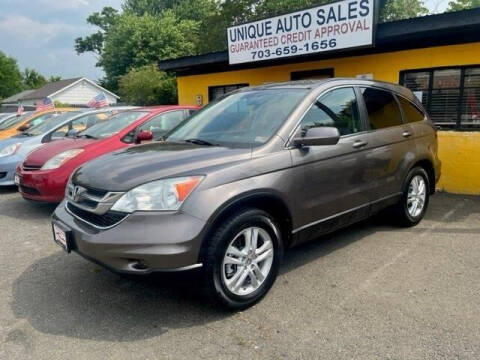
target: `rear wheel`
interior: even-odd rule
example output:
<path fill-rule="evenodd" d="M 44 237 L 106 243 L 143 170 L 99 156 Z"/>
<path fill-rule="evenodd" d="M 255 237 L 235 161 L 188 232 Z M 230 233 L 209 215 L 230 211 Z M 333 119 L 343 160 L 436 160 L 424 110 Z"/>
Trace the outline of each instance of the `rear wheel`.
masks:
<path fill-rule="evenodd" d="M 405 181 L 403 194 L 401 200 L 394 208 L 399 223 L 403 226 L 415 226 L 422 220 L 427 210 L 429 204 L 430 188 L 429 179 L 425 170 L 419 166 L 410 171 Z"/>
<path fill-rule="evenodd" d="M 207 296 L 222 306 L 232 309 L 240 310 L 251 306 L 257 302 L 269 291 L 277 276 L 283 252 L 279 231 L 274 219 L 264 211 L 257 209 L 246 209 L 235 214 L 225 221 L 215 232 L 209 243 L 204 263 L 205 289 Z"/>

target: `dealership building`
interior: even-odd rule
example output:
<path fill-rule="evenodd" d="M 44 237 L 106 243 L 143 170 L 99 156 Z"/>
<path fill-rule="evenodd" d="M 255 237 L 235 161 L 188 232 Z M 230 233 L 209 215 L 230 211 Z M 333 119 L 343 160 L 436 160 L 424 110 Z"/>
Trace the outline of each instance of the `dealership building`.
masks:
<path fill-rule="evenodd" d="M 370 79 L 399 83 L 411 89 L 422 102 L 439 128 L 439 152 L 443 167 L 439 189 L 456 193 L 480 194 L 480 8 L 379 24 L 375 20 L 375 9 L 362 13 L 362 6 L 369 0 L 358 0 L 356 5 L 354 1 L 344 1 L 235 27 L 228 29 L 229 48 L 225 51 L 164 61 L 160 63 L 160 69 L 177 74 L 179 104 L 204 105 L 228 92 L 242 87 L 295 80 L 346 77 Z"/>

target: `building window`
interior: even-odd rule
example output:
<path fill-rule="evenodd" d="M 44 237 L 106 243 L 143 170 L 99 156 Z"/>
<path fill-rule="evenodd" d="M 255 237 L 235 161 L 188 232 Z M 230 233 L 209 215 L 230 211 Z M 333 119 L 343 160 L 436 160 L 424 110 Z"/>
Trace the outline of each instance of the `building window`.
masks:
<path fill-rule="evenodd" d="M 401 83 L 405 86 L 413 91 L 422 102 L 433 120 L 440 128 L 464 130 L 480 130 L 480 66 L 474 67 L 462 67 L 450 68 L 430 69 L 415 71 L 405 71 L 401 73 Z"/>
<path fill-rule="evenodd" d="M 250 86 L 246 83 L 242 83 L 244 84 L 236 84 L 220 86 L 212 86 L 208 88 L 209 99 L 209 103 L 210 102 L 228 93 L 241 88 Z"/>

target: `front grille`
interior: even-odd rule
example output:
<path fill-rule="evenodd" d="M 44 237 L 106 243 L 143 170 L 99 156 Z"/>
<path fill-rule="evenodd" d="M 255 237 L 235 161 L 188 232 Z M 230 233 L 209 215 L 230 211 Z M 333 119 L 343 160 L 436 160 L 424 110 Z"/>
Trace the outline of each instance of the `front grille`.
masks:
<path fill-rule="evenodd" d="M 23 166 L 22 167 L 24 171 L 37 171 L 41 169 L 41 166 L 35 165 L 31 165 L 23 164 Z"/>
<path fill-rule="evenodd" d="M 21 191 L 22 192 L 26 194 L 36 196 L 40 195 L 40 193 L 37 189 L 29 187 L 22 185 L 19 186 Z"/>
<path fill-rule="evenodd" d="M 100 228 L 109 228 L 114 226 L 124 220 L 129 214 L 115 211 L 109 211 L 102 215 L 99 215 L 82 209 L 76 206 L 68 201 L 66 206 L 68 211 L 78 219 Z"/>
<path fill-rule="evenodd" d="M 0 172 L 0 179 L 2 179 L 6 177 L 7 176 L 7 172 Z"/>
<path fill-rule="evenodd" d="M 94 189 L 96 188 L 85 187 L 87 190 L 87 194 L 88 194 L 95 197 L 102 198 L 109 192 L 105 190 Z"/>

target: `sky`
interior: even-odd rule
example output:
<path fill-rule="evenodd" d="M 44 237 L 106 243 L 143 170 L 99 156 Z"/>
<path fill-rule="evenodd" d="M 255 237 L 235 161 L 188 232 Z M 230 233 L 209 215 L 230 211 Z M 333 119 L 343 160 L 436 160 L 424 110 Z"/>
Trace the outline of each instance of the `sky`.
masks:
<path fill-rule="evenodd" d="M 87 24 L 86 19 L 92 12 L 99 11 L 105 6 L 110 6 L 119 9 L 123 0 L 0 0 L 0 51 L 17 59 L 19 65 L 22 70 L 27 67 L 35 69 L 45 76 L 58 75 L 64 78 L 69 78 L 82 76 L 94 80 L 104 77 L 103 71 L 95 66 L 96 60 L 95 56 L 91 54 L 77 55 L 74 49 L 74 40 L 78 37 L 82 37 L 96 31 L 96 28 Z M 427 0 L 425 3 L 430 11 L 441 12 L 448 6 L 448 0 Z"/>

